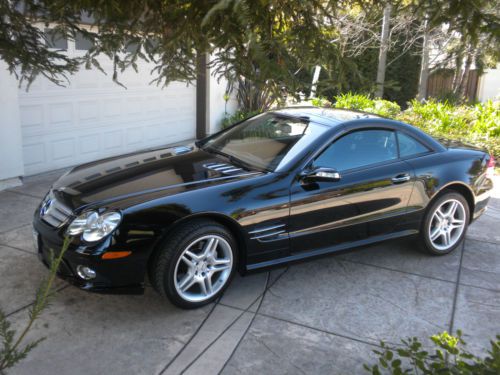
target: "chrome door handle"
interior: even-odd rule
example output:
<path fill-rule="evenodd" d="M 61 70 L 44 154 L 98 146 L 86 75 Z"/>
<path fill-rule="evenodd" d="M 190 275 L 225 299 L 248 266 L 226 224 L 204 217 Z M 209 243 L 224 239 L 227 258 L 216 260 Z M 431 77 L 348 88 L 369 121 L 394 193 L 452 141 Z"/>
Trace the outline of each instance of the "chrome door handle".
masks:
<path fill-rule="evenodd" d="M 411 176 L 409 174 L 405 173 L 404 174 L 400 174 L 396 176 L 391 179 L 393 183 L 400 183 L 409 181 L 411 178 Z"/>

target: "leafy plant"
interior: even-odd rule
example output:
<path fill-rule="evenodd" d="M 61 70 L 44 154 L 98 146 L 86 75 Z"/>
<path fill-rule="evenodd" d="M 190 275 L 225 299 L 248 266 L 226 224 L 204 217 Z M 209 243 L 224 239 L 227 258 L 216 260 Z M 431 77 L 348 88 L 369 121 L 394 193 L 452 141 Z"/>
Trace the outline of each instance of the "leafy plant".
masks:
<path fill-rule="evenodd" d="M 53 294 L 52 288 L 56 275 L 65 253 L 69 245 L 69 238 L 66 238 L 59 254 L 55 257 L 51 254 L 50 268 L 48 276 L 41 283 L 37 290 L 34 303 L 29 310 L 29 318 L 24 328 L 19 334 L 13 329 L 5 313 L 0 310 L 0 337 L 1 341 L 0 354 L 0 374 L 12 367 L 27 356 L 29 352 L 42 342 L 45 338 L 41 338 L 24 344 L 26 336 L 32 327 L 35 321 L 39 318 L 43 311 L 48 305 Z"/>
<path fill-rule="evenodd" d="M 232 115 L 228 116 L 227 113 L 221 123 L 221 128 L 223 129 L 228 127 L 237 122 L 244 120 L 257 114 L 261 112 L 259 111 L 252 111 L 238 110 Z"/>
<path fill-rule="evenodd" d="M 334 97 L 335 101 L 334 107 L 337 108 L 352 109 L 357 110 L 368 111 L 374 107 L 374 102 L 369 96 L 361 94 L 354 94 L 349 92 L 349 93 L 339 95 Z"/>
<path fill-rule="evenodd" d="M 320 107 L 331 107 L 332 105 L 332 103 L 330 101 L 323 97 L 317 97 L 311 99 L 311 103 L 313 106 Z"/>
<path fill-rule="evenodd" d="M 462 333 L 459 329 L 455 337 L 446 332 L 430 337 L 435 347 L 427 350 L 416 336 L 402 341 L 402 347 L 389 346 L 385 342 L 381 342 L 381 350 L 373 350 L 378 356 L 378 364 L 370 365 L 365 364 L 364 368 L 373 375 L 388 374 L 398 375 L 403 374 L 422 374 L 426 375 L 435 374 L 452 375 L 456 374 L 465 375 L 494 375 L 500 373 L 500 335 L 496 335 L 496 340 L 490 342 L 491 348 L 483 359 L 467 351 L 465 342 L 462 337 Z"/>
<path fill-rule="evenodd" d="M 367 95 L 347 93 L 335 97 L 334 107 L 365 111 L 409 123 L 425 131 L 434 136 L 464 141 L 486 149 L 494 155 L 500 156 L 500 102 L 489 101 L 472 105 L 455 105 L 447 101 L 442 102 L 435 99 L 431 99 L 425 102 L 420 102 L 416 100 L 411 101 L 408 108 L 402 112 L 398 104 L 390 101 L 378 99 L 372 99 Z"/>

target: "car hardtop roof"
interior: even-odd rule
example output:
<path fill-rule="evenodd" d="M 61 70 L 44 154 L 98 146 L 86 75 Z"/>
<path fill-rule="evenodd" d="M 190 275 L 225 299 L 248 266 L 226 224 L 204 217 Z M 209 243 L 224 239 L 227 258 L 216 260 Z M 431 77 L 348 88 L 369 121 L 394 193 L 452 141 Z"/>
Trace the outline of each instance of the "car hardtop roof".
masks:
<path fill-rule="evenodd" d="M 350 121 L 364 119 L 385 119 L 385 117 L 379 116 L 374 114 L 361 111 L 347 109 L 333 108 L 323 108 L 311 106 L 299 106 L 295 107 L 290 107 L 274 110 L 273 112 L 289 116 L 301 118 L 308 118 L 323 125 L 334 126 Z"/>

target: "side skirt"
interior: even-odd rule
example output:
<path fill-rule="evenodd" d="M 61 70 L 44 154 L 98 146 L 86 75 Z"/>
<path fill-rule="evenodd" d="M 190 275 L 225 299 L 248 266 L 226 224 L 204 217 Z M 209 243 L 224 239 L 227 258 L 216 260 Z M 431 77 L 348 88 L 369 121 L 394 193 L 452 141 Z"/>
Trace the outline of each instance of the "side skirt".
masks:
<path fill-rule="evenodd" d="M 417 234 L 418 230 L 405 230 L 403 231 L 396 232 L 389 234 L 377 236 L 357 241 L 341 244 L 335 246 L 323 248 L 302 252 L 288 256 L 272 260 L 246 265 L 246 270 L 249 271 L 257 270 L 263 268 L 275 266 L 298 261 L 330 254 L 341 251 L 385 241 L 388 240 Z"/>

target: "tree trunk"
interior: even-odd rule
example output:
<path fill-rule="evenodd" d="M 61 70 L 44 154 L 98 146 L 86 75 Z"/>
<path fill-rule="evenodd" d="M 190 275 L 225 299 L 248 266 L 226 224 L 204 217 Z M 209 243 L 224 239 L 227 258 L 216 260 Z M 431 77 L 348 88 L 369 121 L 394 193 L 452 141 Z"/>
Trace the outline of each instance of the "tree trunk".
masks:
<path fill-rule="evenodd" d="M 427 94 L 427 88 L 429 73 L 429 51 L 430 47 L 429 38 L 429 29 L 427 16 L 424 22 L 423 44 L 422 49 L 421 70 L 420 68 L 419 86 L 417 100 L 422 101 L 426 98 Z"/>
<path fill-rule="evenodd" d="M 376 82 L 377 86 L 374 96 L 382 98 L 384 90 L 385 75 L 386 69 L 387 54 L 389 47 L 390 15 L 391 17 L 392 5 L 389 3 L 387 3 L 384 8 L 383 14 L 382 33 L 381 31 L 378 65 Z"/>
<path fill-rule="evenodd" d="M 310 96 L 311 99 L 316 97 L 317 88 L 317 84 L 321 70 L 321 66 L 318 65 L 316 66 L 315 67 L 312 82 Z"/>
<path fill-rule="evenodd" d="M 459 94 L 461 99 L 468 100 L 467 95 L 467 86 L 469 74 L 472 63 L 472 57 L 470 52 L 469 50 L 464 67 L 464 69 L 461 75 L 459 85 L 457 89 L 458 94 Z"/>
<path fill-rule="evenodd" d="M 459 55 L 456 57 L 455 62 L 455 69 L 452 86 L 452 91 L 454 94 L 458 94 L 458 92 L 460 84 L 460 79 L 462 70 L 463 60 L 462 52 L 459 52 Z"/>

